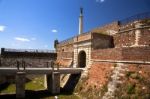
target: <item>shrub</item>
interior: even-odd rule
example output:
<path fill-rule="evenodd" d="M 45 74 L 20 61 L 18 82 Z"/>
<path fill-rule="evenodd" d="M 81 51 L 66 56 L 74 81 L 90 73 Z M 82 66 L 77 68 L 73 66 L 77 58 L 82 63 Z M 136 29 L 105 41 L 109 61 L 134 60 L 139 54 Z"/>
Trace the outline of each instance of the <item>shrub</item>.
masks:
<path fill-rule="evenodd" d="M 127 87 L 127 93 L 130 94 L 134 94 L 135 92 L 135 84 L 128 84 Z"/>

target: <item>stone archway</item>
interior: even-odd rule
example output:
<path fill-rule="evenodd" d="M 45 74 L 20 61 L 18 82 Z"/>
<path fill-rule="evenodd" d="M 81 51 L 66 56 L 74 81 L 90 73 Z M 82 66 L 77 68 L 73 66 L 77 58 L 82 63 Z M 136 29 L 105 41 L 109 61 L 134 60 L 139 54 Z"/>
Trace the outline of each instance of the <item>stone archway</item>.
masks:
<path fill-rule="evenodd" d="M 86 65 L 86 55 L 85 51 L 80 51 L 78 55 L 78 67 L 80 68 L 84 68 Z"/>

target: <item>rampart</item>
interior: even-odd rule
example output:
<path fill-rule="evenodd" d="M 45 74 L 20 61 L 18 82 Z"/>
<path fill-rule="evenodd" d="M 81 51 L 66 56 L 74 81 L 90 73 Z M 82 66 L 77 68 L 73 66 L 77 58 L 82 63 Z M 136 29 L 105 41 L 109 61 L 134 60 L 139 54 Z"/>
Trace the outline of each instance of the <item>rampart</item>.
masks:
<path fill-rule="evenodd" d="M 104 49 L 94 50 L 92 51 L 91 56 L 92 60 L 106 61 L 110 61 L 110 60 L 115 62 L 116 61 L 138 61 L 149 62 L 150 60 L 150 47 L 123 47 L 125 48 L 120 48 Z"/>

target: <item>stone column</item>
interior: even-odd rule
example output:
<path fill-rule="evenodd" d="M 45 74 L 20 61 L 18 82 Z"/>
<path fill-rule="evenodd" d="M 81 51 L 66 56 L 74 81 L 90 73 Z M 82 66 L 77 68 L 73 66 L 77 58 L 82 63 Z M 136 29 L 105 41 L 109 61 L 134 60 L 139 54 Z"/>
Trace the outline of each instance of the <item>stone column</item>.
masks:
<path fill-rule="evenodd" d="M 25 98 L 25 72 L 17 72 L 16 77 L 16 98 Z"/>
<path fill-rule="evenodd" d="M 49 91 L 53 94 L 59 94 L 60 92 L 60 73 L 58 72 L 54 72 L 50 75 L 47 75 L 47 85 L 48 91 Z"/>
<path fill-rule="evenodd" d="M 80 8 L 80 12 L 79 21 L 79 36 L 82 32 L 83 34 L 83 8 Z"/>
<path fill-rule="evenodd" d="M 135 31 L 135 42 L 134 46 L 139 46 L 139 40 L 141 36 L 141 29 L 139 29 L 143 26 L 142 25 L 141 23 L 136 23 L 135 28 L 137 28 Z"/>

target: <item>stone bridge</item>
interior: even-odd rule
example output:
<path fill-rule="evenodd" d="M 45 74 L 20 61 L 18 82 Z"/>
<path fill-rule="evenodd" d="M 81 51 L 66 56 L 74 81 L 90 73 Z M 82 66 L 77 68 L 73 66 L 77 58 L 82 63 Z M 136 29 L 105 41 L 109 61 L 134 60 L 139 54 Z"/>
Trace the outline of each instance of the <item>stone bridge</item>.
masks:
<path fill-rule="evenodd" d="M 60 67 L 54 68 L 54 66 L 53 66 L 46 68 L 27 68 L 23 67 L 19 68 L 19 67 L 14 68 L 16 67 L 11 68 L 4 66 L 3 65 L 0 69 L 0 75 L 13 75 L 15 76 L 16 88 L 16 98 L 25 98 L 25 79 L 26 75 L 32 74 L 37 75 L 42 74 L 46 75 L 45 78 L 46 78 L 45 80 L 47 88 L 47 90 L 53 94 L 57 94 L 60 93 L 60 75 L 63 74 L 81 74 L 81 72 L 85 69 L 81 68 L 58 68 Z"/>

